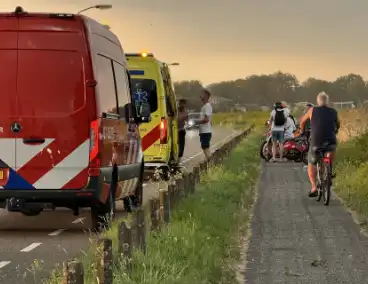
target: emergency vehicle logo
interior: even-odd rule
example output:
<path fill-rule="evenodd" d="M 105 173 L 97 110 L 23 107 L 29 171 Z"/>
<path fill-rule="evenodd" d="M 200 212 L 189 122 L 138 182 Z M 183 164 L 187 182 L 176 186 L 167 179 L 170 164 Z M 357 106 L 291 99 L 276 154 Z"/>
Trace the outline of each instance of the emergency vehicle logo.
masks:
<path fill-rule="evenodd" d="M 137 115 L 138 114 L 140 114 L 140 109 L 142 104 L 147 103 L 148 103 L 148 95 L 147 91 L 143 90 L 139 88 L 133 94 L 134 105 L 135 105 Z"/>

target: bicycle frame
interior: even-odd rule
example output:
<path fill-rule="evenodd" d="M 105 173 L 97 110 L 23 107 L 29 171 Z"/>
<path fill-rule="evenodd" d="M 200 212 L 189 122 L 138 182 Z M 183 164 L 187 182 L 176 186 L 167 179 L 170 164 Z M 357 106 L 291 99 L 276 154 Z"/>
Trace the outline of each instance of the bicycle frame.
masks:
<path fill-rule="evenodd" d="M 320 158 L 317 164 L 317 176 L 318 192 L 317 201 L 320 201 L 323 195 L 324 201 L 324 205 L 328 205 L 329 204 L 330 196 L 331 177 L 332 167 L 332 162 L 331 158 L 332 154 L 331 152 L 325 152 Z M 327 168 L 327 172 L 325 172 L 326 170 Z"/>

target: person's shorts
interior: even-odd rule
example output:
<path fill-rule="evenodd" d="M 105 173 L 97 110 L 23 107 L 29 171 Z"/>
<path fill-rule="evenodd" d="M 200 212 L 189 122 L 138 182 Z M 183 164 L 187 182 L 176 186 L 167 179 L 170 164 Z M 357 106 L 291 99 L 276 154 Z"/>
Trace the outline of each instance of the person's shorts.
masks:
<path fill-rule="evenodd" d="M 272 131 L 272 142 L 277 142 L 277 141 L 281 143 L 283 143 L 285 139 L 284 138 L 284 131 Z"/>
<path fill-rule="evenodd" d="M 326 143 L 319 147 L 310 145 L 309 151 L 308 154 L 308 162 L 313 165 L 316 165 L 320 159 L 321 158 L 320 154 L 320 150 L 323 149 L 323 151 L 328 152 L 335 152 L 336 150 L 337 144 L 335 143 L 330 143 L 326 142 Z"/>
<path fill-rule="evenodd" d="M 206 149 L 210 148 L 210 144 L 212 136 L 212 133 L 201 133 L 199 134 L 200 138 L 200 142 L 201 146 L 202 149 Z"/>

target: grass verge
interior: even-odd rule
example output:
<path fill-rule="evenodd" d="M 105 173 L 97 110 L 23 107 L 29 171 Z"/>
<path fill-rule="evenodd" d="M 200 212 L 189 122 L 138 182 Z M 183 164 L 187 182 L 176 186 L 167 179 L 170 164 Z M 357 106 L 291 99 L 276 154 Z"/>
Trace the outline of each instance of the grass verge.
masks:
<path fill-rule="evenodd" d="M 359 214 L 365 219 L 368 219 L 368 186 L 367 188 L 368 180 L 368 134 L 362 134 L 364 135 L 348 140 L 347 142 L 341 143 L 337 151 L 337 159 L 335 167 L 337 174 L 334 184 L 336 193 L 342 198 L 347 206 Z"/>
<path fill-rule="evenodd" d="M 244 224 L 247 220 L 246 211 L 252 206 L 255 187 L 259 172 L 259 159 L 258 154 L 259 134 L 252 134 L 235 148 L 224 165 L 211 169 L 198 187 L 195 194 L 184 200 L 175 208 L 170 224 L 164 228 L 160 234 L 148 236 L 147 255 L 135 252 L 132 271 L 128 276 L 123 267 L 117 264 L 115 268 L 114 283 L 168 284 L 211 283 L 236 283 L 236 263 L 240 257 L 238 236 L 239 228 L 244 229 Z M 87 273 L 86 283 L 95 283 L 95 256 L 93 247 L 83 259 L 85 269 Z M 109 237 L 113 237 L 113 243 L 117 243 L 117 233 L 116 227 L 107 233 Z M 55 275 L 52 281 L 47 283 L 60 283 L 60 275 Z M 116 246 L 113 252 L 117 255 Z"/>

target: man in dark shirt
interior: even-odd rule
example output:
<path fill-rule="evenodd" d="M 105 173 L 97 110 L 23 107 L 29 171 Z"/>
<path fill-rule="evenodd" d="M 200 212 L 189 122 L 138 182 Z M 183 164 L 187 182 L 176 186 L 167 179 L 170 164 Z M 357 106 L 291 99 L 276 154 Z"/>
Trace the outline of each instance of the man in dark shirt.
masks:
<path fill-rule="evenodd" d="M 317 150 L 321 148 L 327 148 L 332 155 L 331 156 L 332 162 L 335 158 L 335 154 L 337 143 L 336 133 L 340 127 L 337 111 L 332 108 L 327 106 L 329 101 L 329 96 L 324 92 L 320 92 L 317 97 L 317 107 L 311 107 L 301 119 L 300 124 L 301 131 L 305 131 L 306 122 L 310 120 L 311 135 L 308 159 L 308 174 L 312 187 L 308 197 L 317 197 L 316 180 L 317 173 L 316 166 L 318 159 Z"/>
<path fill-rule="evenodd" d="M 178 134 L 179 154 L 179 159 L 181 159 L 183 155 L 185 146 L 186 132 L 185 127 L 185 123 L 188 119 L 188 114 L 186 106 L 186 102 L 187 103 L 185 99 L 180 99 L 179 102 L 178 111 L 179 109 L 178 118 Z"/>

